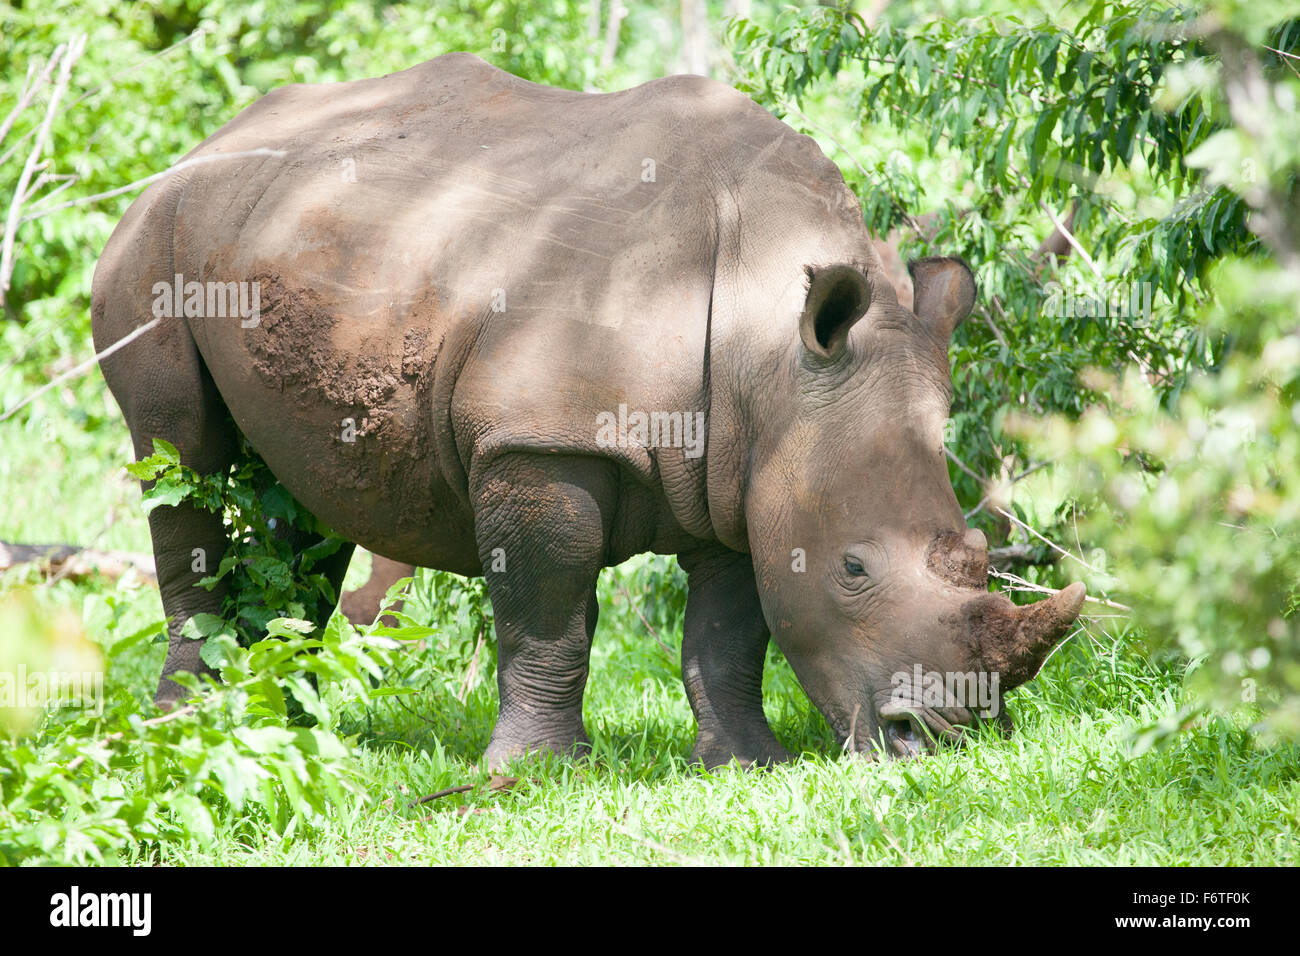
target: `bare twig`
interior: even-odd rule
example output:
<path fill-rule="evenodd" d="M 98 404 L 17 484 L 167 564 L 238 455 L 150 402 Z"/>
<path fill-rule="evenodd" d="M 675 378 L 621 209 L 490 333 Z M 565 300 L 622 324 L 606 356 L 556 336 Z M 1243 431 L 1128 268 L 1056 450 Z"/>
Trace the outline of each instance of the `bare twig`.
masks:
<path fill-rule="evenodd" d="M 1055 457 L 1038 462 L 1009 479 L 1005 486 L 1012 485 L 1026 478 L 1055 461 Z M 992 491 L 984 496 L 976 506 L 964 515 L 964 519 L 968 520 L 984 508 L 990 499 Z"/>
<path fill-rule="evenodd" d="M 1300 70 L 1297 70 L 1296 66 L 1288 61 L 1293 60 L 1300 60 L 1300 56 L 1265 45 L 1264 49 L 1284 57 L 1284 61 L 1290 70 L 1298 77 L 1300 77 Z"/>
<path fill-rule="evenodd" d="M 1080 256 L 1088 266 L 1098 280 L 1103 280 L 1103 273 L 1097 264 L 1073 234 L 1065 222 L 1044 202 L 1040 201 L 1039 206 L 1048 216 L 1057 230 Z"/>
<path fill-rule="evenodd" d="M 153 60 L 166 55 L 178 48 L 206 34 L 206 26 L 199 29 L 177 41 L 170 46 L 146 57 L 106 79 L 103 83 L 86 92 L 70 103 L 69 108 L 73 108 L 111 87 L 115 81 L 137 70 Z M 15 142 L 0 158 L 0 166 L 25 142 L 35 134 L 37 130 L 33 129 L 19 137 Z"/>
<path fill-rule="evenodd" d="M 1010 345 L 1004 334 L 985 309 L 980 309 L 979 314 L 994 336 L 1003 348 L 1010 351 Z M 992 296 L 990 301 L 1005 321 L 1008 317 L 998 296 Z"/>
<path fill-rule="evenodd" d="M 628 15 L 628 10 L 620 0 L 611 0 L 605 34 L 605 41 L 600 60 L 600 68 L 604 70 L 609 68 L 612 64 L 617 51 L 621 22 Z"/>
<path fill-rule="evenodd" d="M 467 784 L 452 787 L 424 796 L 407 805 L 412 808 L 451 795 L 468 792 L 477 789 L 478 784 Z M 487 793 L 496 793 L 511 789 L 519 782 L 519 778 L 495 774 L 491 774 L 486 789 Z"/>
<path fill-rule="evenodd" d="M 451 795 L 472 791 L 476 786 L 472 784 L 468 784 L 447 788 L 422 797 L 407 805 L 412 807 L 430 802 Z"/>
<path fill-rule="evenodd" d="M 264 147 L 254 149 L 232 153 L 220 154 L 213 154 L 192 158 L 155 174 L 114 189 L 84 197 L 79 197 L 54 206 L 36 208 L 23 218 L 23 223 L 64 209 L 99 201 L 135 190 L 194 166 L 219 161 L 260 156 L 283 157 L 287 152 Z"/>
<path fill-rule="evenodd" d="M 1023 578 L 1011 573 L 992 570 L 988 573 L 992 577 L 1011 582 L 1015 586 L 1007 590 L 1026 590 L 1040 593 L 1053 594 L 1059 593 L 1061 589 L 1052 588 L 1032 583 Z M 1133 609 L 1126 605 L 1103 598 L 1086 595 L 1084 601 L 1089 601 L 1119 610 L 1131 613 Z"/>
<path fill-rule="evenodd" d="M 671 651 L 661 638 L 657 630 L 645 617 L 622 581 L 618 580 L 618 587 L 638 617 L 667 657 L 670 662 L 674 659 Z"/>
<path fill-rule="evenodd" d="M 62 55 L 62 47 L 59 47 L 47 62 L 33 84 L 36 63 L 29 64 L 24 84 L 14 107 L 0 126 L 0 143 L 2 143 L 15 122 L 30 104 L 41 87 L 47 84 Z"/>
<path fill-rule="evenodd" d="M 72 105 L 75 106 L 111 87 L 118 80 L 136 71 L 153 60 L 166 56 L 180 47 L 199 39 L 206 35 L 208 26 L 200 26 L 196 30 L 163 49 L 149 55 L 112 75 L 74 101 Z"/>
<path fill-rule="evenodd" d="M 480 629 L 476 644 L 467 673 L 457 698 L 461 704 L 465 704 L 469 694 L 477 677 L 479 656 L 484 645 L 486 637 L 486 629 Z"/>
<path fill-rule="evenodd" d="M 964 472 L 978 483 L 982 488 L 988 485 L 989 479 L 978 474 L 965 463 L 949 449 L 945 447 L 945 451 L 948 458 L 952 461 Z"/>
<path fill-rule="evenodd" d="M 14 266 L 13 255 L 15 238 L 23 205 L 32 196 L 31 181 L 38 168 L 43 169 L 41 160 L 58 107 L 70 81 L 72 67 L 84 50 L 87 37 L 83 34 L 56 48 L 51 60 L 59 60 L 59 74 L 41 124 L 38 128 L 35 141 L 21 171 L 8 211 L 0 252 L 0 305 L 2 305 L 9 288 Z"/>
<path fill-rule="evenodd" d="M 1009 512 L 999 506 L 996 510 L 1000 514 L 1048 545 L 1063 556 L 1075 561 L 1088 570 L 1097 573 L 1102 573 L 1099 569 L 1095 568 L 1072 553 L 1064 549 Z"/>
<path fill-rule="evenodd" d="M 89 370 L 101 359 L 117 351 L 157 326 L 163 317 L 158 317 L 138 328 L 102 351 L 52 380 L 0 416 L 0 422 L 6 421 L 24 407 L 54 387 Z"/>

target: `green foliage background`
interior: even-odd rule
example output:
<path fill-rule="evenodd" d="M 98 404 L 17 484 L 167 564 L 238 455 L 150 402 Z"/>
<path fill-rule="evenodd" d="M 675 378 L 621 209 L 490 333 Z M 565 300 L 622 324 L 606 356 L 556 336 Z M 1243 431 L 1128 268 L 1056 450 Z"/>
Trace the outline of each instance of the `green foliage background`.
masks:
<path fill-rule="evenodd" d="M 953 342 L 952 480 L 963 505 L 995 546 L 1032 545 L 1020 587 L 1057 587 L 1079 576 L 1105 604 L 1015 703 L 1020 735 L 904 768 L 869 769 L 808 756 L 806 768 L 743 784 L 684 775 L 690 723 L 676 675 L 685 582 L 674 562 L 641 557 L 601 578 L 602 626 L 593 668 L 594 771 L 549 767 L 555 786 L 515 798 L 523 823 L 425 821 L 454 852 L 537 860 L 539 834 L 550 834 L 552 859 L 676 860 L 705 852 L 740 861 L 1294 862 L 1300 716 L 1298 377 L 1300 3 L 1128 1 L 894 0 L 870 23 L 875 4 L 790 7 L 709 0 L 710 69 L 816 140 L 841 167 L 874 234 L 896 236 L 905 255 L 960 254 L 974 265 L 983 296 Z M 396 629 L 299 620 L 313 583 L 257 524 L 272 516 L 310 521 L 250 463 L 230 482 L 183 475 L 162 449 L 155 467 L 173 470 L 155 497 L 196 492 L 243 524 L 247 549 L 222 566 L 258 587 L 222 621 L 199 621 L 228 680 L 175 720 L 149 716 L 163 624 L 156 594 L 138 582 L 48 582 L 31 566 L 0 574 L 1 667 L 63 655 L 106 661 L 106 713 L 25 715 L 0 723 L 0 861 L 237 860 L 243 852 L 312 852 L 355 863 L 360 823 L 399 845 L 416 825 L 403 790 L 471 778 L 494 714 L 490 607 L 480 582 L 420 571 Z M 537 83 L 611 91 L 684 67 L 681 3 L 631 0 L 609 56 L 608 9 L 577 0 L 414 3 L 162 0 L 133 3 L 0 3 L 0 118 L 17 99 L 28 69 L 80 33 L 88 40 L 44 154 L 49 172 L 77 177 L 45 206 L 111 191 L 161 171 L 263 93 L 283 83 L 335 81 L 392 72 L 450 50 L 467 50 Z M 124 425 L 97 372 L 74 376 L 0 424 L 0 540 L 59 541 L 147 552 L 149 545 Z M 24 222 L 0 330 L 0 415 L 90 355 L 89 293 L 95 258 L 137 189 Z M 764 689 L 773 726 L 797 749 L 824 754 L 834 743 L 775 650 Z M 1151 318 L 1051 314 L 1051 289 L 1088 291 L 1139 284 L 1153 289 Z M 43 110 L 39 97 L 0 143 L 0 186 L 12 191 Z M 601 836 L 557 824 L 554 800 L 585 801 L 613 820 Z M 1060 220 L 1083 251 L 1052 257 L 1038 248 Z M 748 801 L 785 821 L 770 831 L 735 809 Z M 1016 522 L 1028 523 L 1074 555 L 1063 560 Z M 811 809 L 814 793 L 840 793 L 837 806 Z M 469 797 L 447 805 L 478 812 L 493 804 Z"/>

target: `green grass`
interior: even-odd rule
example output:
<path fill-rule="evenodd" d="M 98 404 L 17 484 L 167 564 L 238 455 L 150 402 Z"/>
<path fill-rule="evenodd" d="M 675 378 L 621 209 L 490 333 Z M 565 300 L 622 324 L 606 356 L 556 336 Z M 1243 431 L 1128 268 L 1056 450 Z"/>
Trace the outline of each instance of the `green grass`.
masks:
<path fill-rule="evenodd" d="M 1022 726 L 1010 742 L 986 736 L 966 748 L 909 763 L 878 764 L 836 754 L 824 727 L 805 701 L 786 694 L 788 669 L 773 667 L 767 704 L 779 737 L 805 753 L 796 763 L 758 774 L 732 768 L 705 774 L 686 765 L 693 730 L 683 694 L 671 673 L 648 677 L 635 660 L 644 656 L 642 637 L 614 627 L 597 646 L 587 709 L 595 756 L 586 761 L 534 760 L 514 768 L 522 782 L 506 792 L 477 791 L 411 807 L 415 798 L 464 783 L 485 782 L 474 762 L 487 742 L 495 695 L 483 687 L 463 706 L 445 697 L 409 697 L 411 712 L 376 713 L 360 743 L 373 801 L 340 807 L 336 816 L 290 841 L 249 825 L 220 833 L 215 853 L 173 848 L 140 862 L 229 864 L 888 864 L 1285 865 L 1297 862 L 1295 828 L 1300 822 L 1300 756 L 1294 748 L 1258 749 L 1245 731 L 1224 720 L 1211 720 L 1158 749 L 1133 757 L 1129 740 L 1134 728 L 1164 715 L 1174 703 L 1174 682 L 1132 663 L 1106 676 L 1095 689 L 1129 703 L 1083 697 L 1115 662 L 1084 648 L 1058 655 L 1040 686 L 1021 694 L 1012 711 Z"/>
<path fill-rule="evenodd" d="M 1263 745 L 1249 734 L 1248 715 L 1205 717 L 1142 753 L 1134 745 L 1135 734 L 1186 707 L 1180 660 L 1149 661 L 1115 620 L 1098 621 L 1051 659 L 1042 676 L 1009 698 L 1018 731 L 1009 741 L 985 734 L 965 747 L 907 763 L 872 763 L 838 752 L 830 733 L 774 650 L 765 681 L 766 706 L 777 735 L 802 758 L 770 772 L 700 771 L 687 765 L 694 729 L 675 661 L 681 633 L 652 614 L 667 653 L 609 582 L 607 571 L 586 707 L 595 754 L 588 760 L 531 760 L 512 769 L 521 782 L 505 792 L 480 789 L 412 806 L 414 799 L 455 785 L 487 783 L 478 763 L 495 715 L 495 688 L 480 679 L 461 704 L 467 661 L 412 647 L 400 680 L 419 689 L 417 695 L 379 700 L 349 719 L 368 792 L 279 834 L 258 812 L 218 816 L 216 838 L 205 848 L 194 842 L 165 842 L 125 854 L 129 863 L 248 865 L 401 864 L 884 864 L 1295 865 L 1300 811 L 1300 748 Z M 108 523 L 103 545 L 148 548 L 137 492 L 119 476 L 125 448 L 123 428 L 107 415 L 89 425 L 49 401 L 24 425 L 0 425 L 9 454 L 0 471 L 0 539 L 84 541 Z M 156 591 L 129 578 L 115 583 L 61 581 L 36 587 L 42 609 L 76 611 L 92 638 L 105 641 L 162 618 Z M 161 661 L 161 647 L 143 644 L 109 657 L 108 693 L 133 695 L 145 711 Z M 29 568 L 0 576 L 0 595 L 37 578 Z M 89 384 L 68 401 L 104 401 Z"/>

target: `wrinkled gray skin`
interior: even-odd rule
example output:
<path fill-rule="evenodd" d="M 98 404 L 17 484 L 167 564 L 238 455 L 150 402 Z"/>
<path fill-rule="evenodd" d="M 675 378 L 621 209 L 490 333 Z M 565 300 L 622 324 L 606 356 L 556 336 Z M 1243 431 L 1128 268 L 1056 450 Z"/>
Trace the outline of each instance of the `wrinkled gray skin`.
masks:
<path fill-rule="evenodd" d="M 699 727 L 695 755 L 707 765 L 788 759 L 764 718 L 759 694 L 766 643 L 774 636 L 812 700 L 853 749 L 912 754 L 972 714 L 890 703 L 891 674 L 912 669 L 999 672 L 1003 690 L 1031 678 L 1079 610 L 1079 586 L 1024 611 L 985 591 L 986 547 L 977 532 L 968 533 L 947 476 L 941 433 L 949 402 L 948 339 L 976 294 L 969 270 L 956 259 L 928 259 L 914 266 L 915 311 L 900 307 L 837 168 L 814 145 L 735 91 L 700 77 L 671 77 L 617 94 L 592 95 L 535 86 L 459 53 L 375 80 L 278 89 L 254 104 L 190 154 L 202 158 L 269 147 L 280 154 L 207 161 L 154 184 L 130 207 L 100 259 L 92 288 L 95 345 L 102 350 L 150 319 L 158 281 L 258 281 L 261 321 L 246 329 L 237 318 L 174 317 L 101 363 L 142 457 L 161 436 L 201 473 L 229 467 L 238 428 L 295 497 L 340 534 L 396 561 L 486 577 L 498 624 L 500 712 L 485 759 L 493 766 L 531 749 L 576 750 L 587 740 L 581 717 L 600 570 L 645 550 L 676 555 L 690 577 L 681 672 Z M 170 707 L 181 693 L 169 674 L 203 670 L 198 644 L 179 635 L 188 616 L 218 610 L 223 594 L 195 588 L 194 548 L 216 561 L 227 545 L 220 519 L 182 504 L 149 515 L 171 643 L 156 699 Z M 597 415 L 627 409 L 707 414 L 707 448 L 696 458 L 683 447 L 610 447 L 598 440 Z M 346 548 L 327 571 L 337 584 L 351 554 Z"/>

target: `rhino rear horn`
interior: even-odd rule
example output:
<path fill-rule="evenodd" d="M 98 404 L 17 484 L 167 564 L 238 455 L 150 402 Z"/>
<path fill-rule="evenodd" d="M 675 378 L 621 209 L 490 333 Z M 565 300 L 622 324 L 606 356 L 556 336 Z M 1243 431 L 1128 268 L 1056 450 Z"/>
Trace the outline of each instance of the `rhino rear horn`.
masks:
<path fill-rule="evenodd" d="M 956 257 L 930 257 L 908 262 L 908 270 L 914 285 L 914 301 L 913 310 L 918 319 L 928 326 L 936 338 L 946 343 L 956 328 L 970 312 L 975 302 L 976 288 L 972 273 L 964 261 Z"/>
<path fill-rule="evenodd" d="M 844 352 L 850 328 L 866 313 L 870 305 L 872 293 L 868 280 L 860 270 L 850 265 L 841 264 L 823 267 L 808 267 L 809 288 L 799 327 L 800 337 L 806 349 L 820 358 L 829 360 L 837 358 Z"/>

